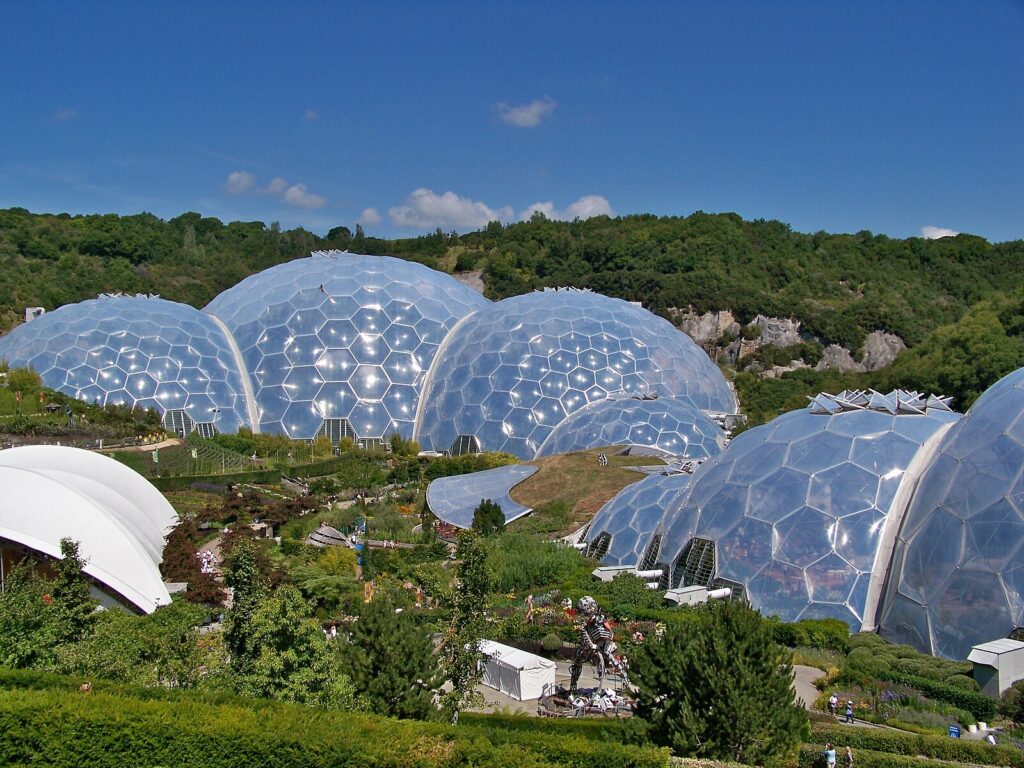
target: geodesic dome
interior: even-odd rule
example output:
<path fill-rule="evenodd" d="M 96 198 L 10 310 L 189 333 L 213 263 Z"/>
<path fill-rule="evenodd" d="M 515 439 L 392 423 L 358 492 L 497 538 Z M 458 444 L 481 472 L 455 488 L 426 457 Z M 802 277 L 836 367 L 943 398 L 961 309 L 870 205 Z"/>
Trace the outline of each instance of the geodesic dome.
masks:
<path fill-rule="evenodd" d="M 342 437 L 376 440 L 396 431 L 407 438 L 411 433 L 424 376 L 445 336 L 461 318 L 490 303 L 484 297 L 445 274 L 412 262 L 389 257 L 358 255 L 327 251 L 272 267 L 247 278 L 215 298 L 204 310 L 220 318 L 233 334 L 253 381 L 260 430 L 306 439 L 322 434 L 335 439 Z"/>
<path fill-rule="evenodd" d="M 666 511 L 675 506 L 688 488 L 691 478 L 688 473 L 650 475 L 626 487 L 599 509 L 592 520 L 585 537 L 587 556 L 599 559 L 604 566 L 642 566 L 641 571 L 654 563 L 653 559 L 645 563 L 645 556 L 650 554 L 651 558 L 657 554 L 660 537 L 660 526 Z"/>
<path fill-rule="evenodd" d="M 13 367 L 29 367 L 38 372 L 46 386 L 82 400 L 104 405 L 113 404 L 185 413 L 193 424 L 214 424 L 219 431 L 232 432 L 249 424 L 245 393 L 246 382 L 238 369 L 229 338 L 213 318 L 190 306 L 149 296 L 111 295 L 64 306 L 17 327 L 0 339 L 0 357 Z"/>
<path fill-rule="evenodd" d="M 999 380 L 977 400 L 965 417 L 944 435 L 920 480 L 899 535 L 880 624 L 881 635 L 895 642 L 909 644 L 925 652 L 954 659 L 964 659 L 973 645 L 1006 636 L 1024 625 L 1024 398 L 1024 368 Z"/>
<path fill-rule="evenodd" d="M 890 557 L 882 538 L 890 531 L 889 548 L 904 507 L 895 498 L 918 449 L 934 434 L 959 418 L 943 400 L 898 391 L 889 394 L 844 392 L 836 396 L 818 395 L 808 408 L 782 415 L 769 423 L 738 435 L 722 453 L 697 468 L 688 495 L 667 524 L 658 561 L 671 570 L 672 587 L 706 582 L 709 577 L 743 589 L 753 607 L 787 621 L 831 616 L 848 622 L 854 630 L 873 627 L 873 616 L 865 616 L 871 586 L 877 599 Z"/>
<path fill-rule="evenodd" d="M 724 431 L 689 401 L 672 398 L 647 399 L 624 396 L 614 397 L 586 405 L 568 416 L 552 430 L 537 452 L 537 457 L 568 453 L 603 446 L 622 445 L 654 448 L 677 457 L 693 460 L 702 460 L 720 453 L 727 439 Z"/>
<path fill-rule="evenodd" d="M 505 451 L 526 459 L 533 458 L 549 433 L 568 415 L 615 392 L 650 394 L 690 401 L 699 411 L 735 413 L 736 402 L 720 370 L 691 339 L 664 320 L 636 305 L 588 291 L 560 288 L 511 297 L 483 308 L 455 329 L 442 347 L 427 382 L 416 437 L 425 448 L 441 451 L 450 450 L 461 436 L 474 438 L 482 450 Z"/>

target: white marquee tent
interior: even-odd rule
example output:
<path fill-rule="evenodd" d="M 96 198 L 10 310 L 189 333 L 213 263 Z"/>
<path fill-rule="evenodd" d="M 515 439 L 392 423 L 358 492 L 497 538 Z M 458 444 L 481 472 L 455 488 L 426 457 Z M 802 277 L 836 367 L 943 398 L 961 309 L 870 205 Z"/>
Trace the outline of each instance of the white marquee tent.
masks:
<path fill-rule="evenodd" d="M 480 650 L 487 656 L 482 663 L 484 670 L 483 683 L 510 697 L 521 701 L 540 698 L 546 686 L 555 684 L 556 666 L 554 662 L 516 648 L 492 641 L 484 640 L 480 644 Z"/>

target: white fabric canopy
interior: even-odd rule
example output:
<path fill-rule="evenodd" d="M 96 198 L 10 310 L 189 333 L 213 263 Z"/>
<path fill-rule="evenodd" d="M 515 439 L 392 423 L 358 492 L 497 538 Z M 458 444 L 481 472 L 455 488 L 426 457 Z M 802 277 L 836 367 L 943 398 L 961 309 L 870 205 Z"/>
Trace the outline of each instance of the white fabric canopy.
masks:
<path fill-rule="evenodd" d="M 516 648 L 492 641 L 484 640 L 480 642 L 480 650 L 486 657 L 482 662 L 484 673 L 482 682 L 508 696 L 521 701 L 540 698 L 547 686 L 554 685 L 556 677 L 556 664 L 552 661 Z"/>
<path fill-rule="evenodd" d="M 60 558 L 60 539 L 67 537 L 79 542 L 79 553 L 86 562 L 84 572 L 147 614 L 171 600 L 158 569 L 163 546 L 163 533 L 176 519 L 173 509 L 151 485 L 131 469 L 107 457 L 72 448 L 47 446 L 0 450 L 0 536 L 51 557 Z"/>

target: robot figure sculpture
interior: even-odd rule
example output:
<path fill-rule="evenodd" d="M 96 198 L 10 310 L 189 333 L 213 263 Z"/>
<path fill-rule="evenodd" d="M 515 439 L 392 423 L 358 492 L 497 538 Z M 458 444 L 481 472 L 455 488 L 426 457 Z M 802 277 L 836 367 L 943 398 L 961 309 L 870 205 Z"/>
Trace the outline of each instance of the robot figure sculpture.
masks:
<path fill-rule="evenodd" d="M 613 640 L 611 628 L 595 600 L 589 596 L 583 596 L 578 603 L 580 619 L 580 642 L 570 669 L 570 692 L 576 692 L 584 662 L 592 658 L 598 673 L 599 689 L 603 689 L 604 673 L 609 666 L 622 677 L 624 683 L 628 685 L 626 670 L 626 659 L 615 656 L 617 647 Z"/>

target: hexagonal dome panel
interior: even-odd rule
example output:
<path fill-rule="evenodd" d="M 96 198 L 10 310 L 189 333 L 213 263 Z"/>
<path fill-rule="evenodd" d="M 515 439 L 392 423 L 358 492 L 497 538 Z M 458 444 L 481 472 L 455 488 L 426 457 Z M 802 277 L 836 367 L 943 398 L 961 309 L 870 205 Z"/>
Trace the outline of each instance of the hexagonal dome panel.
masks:
<path fill-rule="evenodd" d="M 589 556 L 599 556 L 602 566 L 636 566 L 641 563 L 659 529 L 663 516 L 685 492 L 692 476 L 682 473 L 665 475 L 651 475 L 626 487 L 601 507 L 592 520 L 585 537 Z"/>
<path fill-rule="evenodd" d="M 213 423 L 220 432 L 235 432 L 240 427 L 249 425 L 242 374 L 237 368 L 230 341 L 215 320 L 190 306 L 149 296 L 110 295 L 61 307 L 18 327 L 0 339 L 0 357 L 14 367 L 31 367 L 39 373 L 46 386 L 90 402 L 155 409 L 162 414 L 171 409 L 183 409 L 194 423 Z"/>
<path fill-rule="evenodd" d="M 461 318 L 491 303 L 448 275 L 415 263 L 389 257 L 318 251 L 309 257 L 278 265 L 248 278 L 217 296 L 204 310 L 220 318 L 235 336 L 253 380 L 261 430 L 301 439 L 314 438 L 325 419 L 347 419 L 360 439 L 382 439 L 394 431 L 410 437 L 423 379 L 443 339 Z"/>
<path fill-rule="evenodd" d="M 883 636 L 896 642 L 910 644 L 925 652 L 954 659 L 964 659 L 973 645 L 1009 635 L 1011 631 L 1024 626 L 1024 584 L 1019 570 L 1024 544 L 1024 367 L 1001 379 L 982 395 L 963 418 L 943 438 L 917 486 L 896 545 L 888 591 L 884 598 L 879 629 Z"/>
<path fill-rule="evenodd" d="M 458 435 L 475 435 L 485 450 L 505 451 L 526 459 L 532 458 L 554 428 L 568 415 L 615 392 L 650 394 L 687 401 L 700 411 L 735 413 L 736 402 L 720 370 L 696 344 L 666 321 L 633 304 L 584 290 L 559 288 L 504 299 L 478 312 L 451 333 L 428 378 L 416 437 L 426 449 L 447 450 Z M 467 407 L 459 412 L 445 408 L 446 396 L 454 388 L 464 392 Z M 495 392 L 508 403 L 504 408 L 495 403 Z M 486 396 L 487 414 L 481 408 Z"/>
<path fill-rule="evenodd" d="M 806 409 L 785 414 L 768 423 L 740 434 L 717 456 L 708 460 L 696 470 L 689 490 L 667 522 L 658 561 L 671 570 L 671 586 L 693 583 L 686 561 L 691 539 L 714 543 L 716 567 L 709 576 L 743 588 L 754 607 L 788 621 L 814 617 L 840 617 L 858 631 L 864 622 L 868 586 L 887 525 L 898 525 L 903 506 L 893 502 L 908 467 L 927 438 L 960 418 L 941 401 L 929 402 L 913 393 L 894 392 L 887 396 L 846 391 L 836 396 L 820 396 Z M 888 563 L 888 548 L 881 555 L 881 569 Z M 913 421 L 915 429 L 900 428 Z"/>
<path fill-rule="evenodd" d="M 624 445 L 655 448 L 678 457 L 693 460 L 703 460 L 720 453 L 725 444 L 726 438 L 724 431 L 687 400 L 668 398 L 644 399 L 619 395 L 587 405 L 573 412 L 553 429 L 537 453 L 538 457 L 581 451 L 601 446 Z"/>

